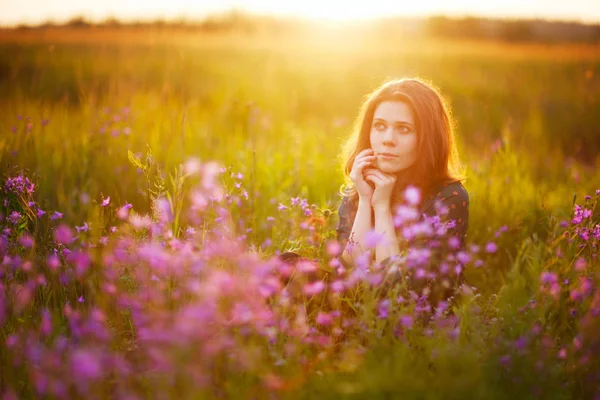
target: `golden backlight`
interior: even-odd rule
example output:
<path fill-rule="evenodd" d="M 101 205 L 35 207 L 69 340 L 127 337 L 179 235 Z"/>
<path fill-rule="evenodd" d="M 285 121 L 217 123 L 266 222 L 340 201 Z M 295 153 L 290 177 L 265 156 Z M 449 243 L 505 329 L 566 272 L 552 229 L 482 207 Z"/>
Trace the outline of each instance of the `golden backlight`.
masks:
<path fill-rule="evenodd" d="M 171 19 L 176 18 L 200 19 L 212 14 L 226 12 L 233 9 L 259 14 L 281 15 L 332 21 L 342 21 L 359 20 L 391 16 L 421 16 L 438 15 L 459 16 L 512 17 L 579 20 L 589 22 L 600 22 L 600 9 L 597 5 L 597 0 L 552 1 L 546 0 L 490 0 L 486 1 L 474 0 L 430 0 L 408 1 L 382 0 L 355 1 L 319 0 L 288 1 L 284 0 L 106 0 L 102 1 L 90 0 L 64 0 L 57 2 L 48 2 L 44 0 L 22 0 L 17 2 L 0 1 L 0 25 L 8 25 L 22 23 L 38 23 L 46 21 L 63 22 L 75 16 L 82 16 L 93 21 L 99 21 L 111 17 L 126 20 L 143 20 L 161 18 Z"/>

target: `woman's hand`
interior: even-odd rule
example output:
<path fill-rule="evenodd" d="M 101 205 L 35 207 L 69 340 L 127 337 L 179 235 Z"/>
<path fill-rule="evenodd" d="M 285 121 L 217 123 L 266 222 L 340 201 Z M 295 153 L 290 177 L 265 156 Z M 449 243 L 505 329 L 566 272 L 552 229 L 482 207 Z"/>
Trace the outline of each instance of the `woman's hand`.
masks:
<path fill-rule="evenodd" d="M 380 208 L 386 210 L 390 209 L 391 205 L 391 198 L 396 179 L 395 175 L 386 173 L 376 168 L 369 168 L 365 170 L 365 180 L 371 182 L 376 186 L 371 197 L 371 206 L 375 209 Z"/>
<path fill-rule="evenodd" d="M 359 199 L 368 200 L 370 203 L 374 190 L 371 185 L 366 181 L 364 176 L 363 176 L 365 168 L 371 166 L 375 165 L 376 158 L 372 149 L 365 149 L 358 154 L 355 159 L 350 173 L 350 177 L 358 193 Z"/>

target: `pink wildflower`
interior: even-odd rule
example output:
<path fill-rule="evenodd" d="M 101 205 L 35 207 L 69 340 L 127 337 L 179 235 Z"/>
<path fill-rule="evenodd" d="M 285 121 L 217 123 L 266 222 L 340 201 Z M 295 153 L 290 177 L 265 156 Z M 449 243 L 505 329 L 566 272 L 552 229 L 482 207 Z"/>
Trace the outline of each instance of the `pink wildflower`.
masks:
<path fill-rule="evenodd" d="M 107 207 L 110 203 L 110 196 L 107 196 L 105 199 L 104 197 L 100 205 L 102 207 Z"/>
<path fill-rule="evenodd" d="M 333 319 L 331 315 L 327 313 L 320 311 L 322 312 L 319 312 L 316 318 L 316 323 L 323 326 L 328 326 L 332 324 L 333 323 Z"/>
<path fill-rule="evenodd" d="M 405 191 L 404 194 L 405 199 L 408 204 L 414 206 L 419 204 L 421 197 L 421 195 L 419 189 L 413 186 L 408 186 Z"/>
<path fill-rule="evenodd" d="M 321 281 L 315 281 L 317 282 L 310 283 L 304 286 L 304 293 L 309 296 L 313 296 L 318 294 L 322 292 L 325 288 L 325 284 Z"/>
<path fill-rule="evenodd" d="M 485 251 L 489 253 L 494 253 L 496 252 L 498 248 L 496 244 L 493 242 L 489 242 L 486 244 Z"/>

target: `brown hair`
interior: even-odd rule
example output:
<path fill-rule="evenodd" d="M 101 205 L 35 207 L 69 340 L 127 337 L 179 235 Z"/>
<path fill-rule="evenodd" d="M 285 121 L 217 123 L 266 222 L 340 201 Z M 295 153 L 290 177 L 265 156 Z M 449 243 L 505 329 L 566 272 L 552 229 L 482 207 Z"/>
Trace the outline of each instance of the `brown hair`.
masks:
<path fill-rule="evenodd" d="M 392 204 L 398 202 L 404 188 L 408 185 L 416 186 L 425 194 L 434 186 L 443 182 L 461 180 L 465 179 L 461 172 L 461 167 L 455 141 L 454 124 L 449 107 L 437 89 L 430 84 L 418 78 L 405 78 L 386 82 L 373 92 L 368 95 L 355 122 L 353 132 L 344 145 L 342 155 L 345 161 L 344 173 L 346 183 L 351 184 L 349 176 L 356 156 L 364 149 L 370 148 L 370 131 L 375 110 L 380 103 L 386 101 L 401 101 L 407 103 L 411 108 L 416 122 L 417 142 L 417 158 L 413 165 L 399 172 L 392 199 Z M 351 197 L 354 202 L 357 198 L 357 192 L 355 188 L 346 186 L 343 194 Z"/>

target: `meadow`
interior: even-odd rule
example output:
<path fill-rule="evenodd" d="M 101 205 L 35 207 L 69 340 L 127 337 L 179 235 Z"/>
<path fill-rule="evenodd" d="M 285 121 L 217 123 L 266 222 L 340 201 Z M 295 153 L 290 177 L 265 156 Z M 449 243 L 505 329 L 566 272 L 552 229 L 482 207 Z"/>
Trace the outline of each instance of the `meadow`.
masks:
<path fill-rule="evenodd" d="M 368 35 L 333 29 L 279 37 L 197 34 L 188 32 L 94 29 L 1 31 L 0 36 L 0 154 L 2 186 L 0 254 L 0 392 L 7 398 L 412 398 L 416 399 L 457 398 L 600 398 L 599 326 L 600 160 L 600 45 L 390 39 L 377 33 Z M 456 303 L 440 305 L 429 323 L 423 317 L 432 307 L 401 286 L 382 291 L 383 272 L 375 269 L 346 271 L 339 265 L 335 231 L 343 177 L 340 151 L 365 95 L 390 77 L 419 76 L 437 85 L 452 107 L 470 202 L 468 250 L 447 261 L 462 264 L 465 280 Z M 315 261 L 290 270 L 273 256 L 289 249 Z M 438 264 L 428 266 L 443 279 Z"/>

